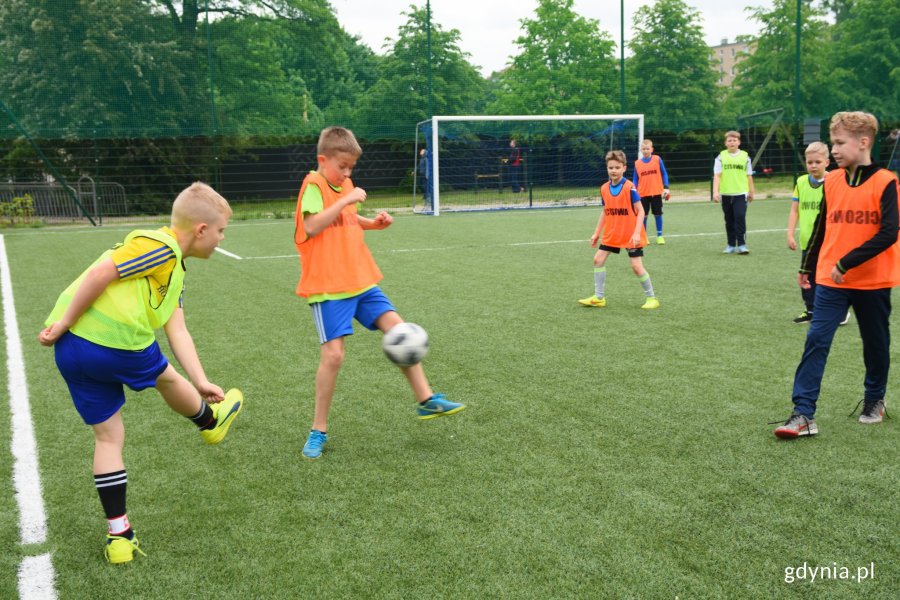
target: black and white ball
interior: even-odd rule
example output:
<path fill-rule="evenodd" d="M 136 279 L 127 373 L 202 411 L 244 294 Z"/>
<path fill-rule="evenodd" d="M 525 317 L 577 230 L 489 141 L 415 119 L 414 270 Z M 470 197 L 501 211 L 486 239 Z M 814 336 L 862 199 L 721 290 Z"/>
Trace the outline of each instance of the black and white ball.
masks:
<path fill-rule="evenodd" d="M 383 336 L 383 349 L 388 358 L 398 366 L 407 367 L 417 364 L 424 358 L 428 351 L 429 340 L 427 332 L 419 325 L 407 322 L 403 322 L 396 325 Z"/>

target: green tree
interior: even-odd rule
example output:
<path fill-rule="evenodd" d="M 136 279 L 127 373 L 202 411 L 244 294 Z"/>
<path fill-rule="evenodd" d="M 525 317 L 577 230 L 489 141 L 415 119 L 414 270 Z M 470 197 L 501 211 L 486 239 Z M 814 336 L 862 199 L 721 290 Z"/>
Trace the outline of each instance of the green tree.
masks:
<path fill-rule="evenodd" d="M 46 137 L 89 135 L 130 135 L 137 131 L 166 135 L 178 133 L 190 123 L 188 107 L 195 105 L 200 99 L 195 90 L 186 84 L 183 74 L 191 58 L 173 45 L 159 39 L 154 28 L 155 20 L 147 10 L 140 10 L 132 0 L 109 0 L 103 3 L 87 2 L 60 2 L 53 0 L 7 0 L 0 5 L 0 54 L 11 58 L 0 74 L 0 89 L 7 103 L 29 129 Z"/>
<path fill-rule="evenodd" d="M 509 67 L 500 74 L 500 86 L 496 100 L 487 107 L 488 112 L 496 114 L 599 114 L 613 112 L 618 106 L 610 97 L 617 97 L 618 81 L 615 61 L 613 57 L 614 43 L 608 34 L 600 30 L 598 21 L 581 17 L 573 9 L 573 0 L 540 0 L 534 19 L 522 19 L 522 34 L 515 40 L 521 51 L 513 59 Z"/>
<path fill-rule="evenodd" d="M 417 122 L 429 118 L 429 91 L 434 114 L 472 114 L 483 93 L 483 80 L 475 68 L 468 61 L 468 55 L 459 48 L 460 33 L 457 29 L 445 30 L 431 22 L 431 90 L 429 90 L 429 59 L 427 35 L 428 19 L 425 9 L 411 6 L 407 22 L 399 28 L 397 40 L 393 42 L 390 51 L 380 63 L 378 80 L 366 93 L 359 108 L 356 119 L 356 128 L 369 138 L 383 136 L 408 138 L 414 130 Z"/>
<path fill-rule="evenodd" d="M 306 81 L 285 64 L 289 49 L 283 45 L 284 23 L 248 17 L 228 17 L 212 23 L 214 54 L 213 74 L 218 127 L 219 131 L 227 135 L 299 135 L 316 133 L 322 126 L 321 109 L 311 100 Z"/>
<path fill-rule="evenodd" d="M 700 123 L 714 122 L 718 106 L 716 77 L 711 67 L 708 48 L 705 42 L 699 13 L 681 0 L 658 0 L 638 13 L 634 37 L 629 45 L 633 53 L 626 69 L 626 78 L 630 85 L 632 97 L 637 99 L 635 111 L 645 113 L 645 128 L 675 131 Z"/>
<path fill-rule="evenodd" d="M 775 0 L 771 9 L 767 11 L 761 8 L 748 9 L 753 18 L 762 24 L 760 37 L 753 43 L 755 47 L 738 66 L 732 94 L 725 105 L 733 114 L 748 114 L 779 108 L 784 109 L 788 120 L 827 113 L 836 80 L 835 75 L 828 67 L 828 54 L 834 51 L 829 47 L 830 29 L 821 11 L 811 5 L 811 0 L 801 0 L 801 66 L 800 115 L 795 115 L 796 21 L 797 0 Z"/>
<path fill-rule="evenodd" d="M 826 58 L 835 79 L 835 84 L 828 89 L 828 114 L 837 110 L 860 109 L 893 118 L 900 118 L 900 39 L 897 34 L 900 29 L 900 6 L 895 2 L 885 2 L 878 0 L 854 0 L 846 16 L 835 25 L 835 42 L 829 48 Z"/>
<path fill-rule="evenodd" d="M 201 20 L 211 15 L 213 19 L 222 17 L 275 19 L 297 21 L 319 22 L 334 14 L 327 0 L 220 0 L 212 2 L 205 0 L 138 0 L 136 1 L 166 15 L 170 21 L 175 38 L 186 48 L 193 45 L 198 34 Z"/>

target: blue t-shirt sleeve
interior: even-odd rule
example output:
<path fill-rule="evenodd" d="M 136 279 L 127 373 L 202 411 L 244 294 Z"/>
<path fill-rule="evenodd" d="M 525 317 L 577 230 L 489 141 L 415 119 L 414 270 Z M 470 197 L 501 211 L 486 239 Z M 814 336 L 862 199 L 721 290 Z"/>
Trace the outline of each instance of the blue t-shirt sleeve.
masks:
<path fill-rule="evenodd" d="M 636 203 L 641 202 L 641 199 L 636 189 L 632 187 L 631 191 L 631 195 L 632 203 Z"/>
<path fill-rule="evenodd" d="M 669 188 L 669 181 L 667 172 L 662 158 L 659 158 L 659 162 L 661 174 L 663 182 L 664 188 Z"/>

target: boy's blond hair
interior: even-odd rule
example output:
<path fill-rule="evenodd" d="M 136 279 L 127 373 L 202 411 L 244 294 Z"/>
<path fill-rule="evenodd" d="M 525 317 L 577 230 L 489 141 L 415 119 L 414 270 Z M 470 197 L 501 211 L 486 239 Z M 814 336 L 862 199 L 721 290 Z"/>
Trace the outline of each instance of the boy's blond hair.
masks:
<path fill-rule="evenodd" d="M 212 223 L 222 216 L 227 218 L 231 216 L 232 210 L 227 200 L 207 184 L 200 182 L 195 182 L 180 193 L 176 198 L 172 207 L 171 221 L 173 229 L 187 230 L 199 223 Z"/>
<path fill-rule="evenodd" d="M 738 139 L 739 141 L 741 138 L 741 133 L 735 130 L 730 130 L 725 133 L 725 138 L 734 137 Z"/>
<path fill-rule="evenodd" d="M 358 158 L 363 152 L 353 133 L 348 129 L 336 126 L 332 126 L 324 129 L 320 134 L 317 146 L 317 154 L 329 157 L 333 156 L 339 152 L 346 153 Z"/>
<path fill-rule="evenodd" d="M 861 111 L 845 111 L 836 113 L 832 118 L 830 122 L 830 132 L 833 134 L 837 129 L 842 129 L 858 138 L 863 137 L 868 137 L 873 144 L 878 130 L 878 122 L 876 117 L 869 113 Z"/>
<path fill-rule="evenodd" d="M 627 164 L 625 154 L 622 150 L 611 150 L 606 154 L 605 158 L 606 162 L 613 160 L 617 161 L 624 165 Z"/>
<path fill-rule="evenodd" d="M 653 143 L 651 139 L 645 139 L 641 141 L 641 146 L 646 145 L 654 146 L 653 145 Z"/>
<path fill-rule="evenodd" d="M 820 141 L 816 141 L 809 144 L 805 150 L 805 155 L 808 156 L 811 154 L 820 154 L 827 158 L 829 157 L 829 150 L 827 145 Z"/>

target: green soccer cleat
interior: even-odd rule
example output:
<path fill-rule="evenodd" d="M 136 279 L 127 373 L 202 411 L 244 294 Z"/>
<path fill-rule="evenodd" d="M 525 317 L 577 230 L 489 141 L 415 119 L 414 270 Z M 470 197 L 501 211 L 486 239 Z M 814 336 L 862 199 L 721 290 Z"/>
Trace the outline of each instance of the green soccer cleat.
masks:
<path fill-rule="evenodd" d="M 665 245 L 666 243 L 664 238 L 662 235 L 658 235 L 656 239 L 657 246 L 658 245 Z"/>
<path fill-rule="evenodd" d="M 809 323 L 812 319 L 812 313 L 806 310 L 800 314 L 800 315 L 793 319 L 793 324 L 798 324 Z"/>
<path fill-rule="evenodd" d="M 108 562 L 112 564 L 122 564 L 132 561 L 134 556 L 135 551 L 143 556 L 147 556 L 139 547 L 139 540 L 135 534 L 131 539 L 121 536 L 107 535 L 107 541 L 104 553 Z"/>
<path fill-rule="evenodd" d="M 200 430 L 200 435 L 207 444 L 214 445 L 219 443 L 223 440 L 236 417 L 242 409 L 244 402 L 242 393 L 238 389 L 234 388 L 226 392 L 224 400 L 220 403 L 210 404 L 216 419 L 216 424 L 212 429 Z"/>
<path fill-rule="evenodd" d="M 656 297 L 647 297 L 645 303 L 640 308 L 648 310 L 656 309 L 660 307 L 660 303 Z"/>
<path fill-rule="evenodd" d="M 593 307 L 606 307 L 606 298 L 599 298 L 595 295 L 588 298 L 578 300 L 578 303 L 584 306 Z"/>

